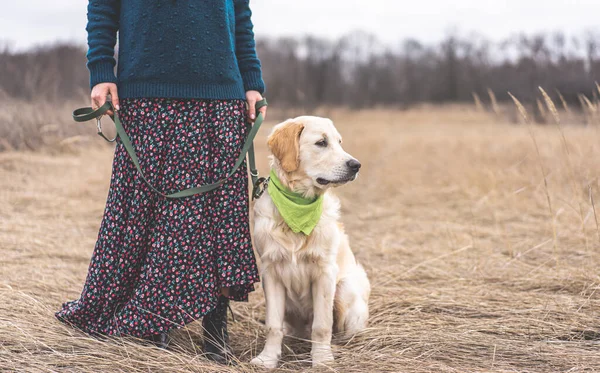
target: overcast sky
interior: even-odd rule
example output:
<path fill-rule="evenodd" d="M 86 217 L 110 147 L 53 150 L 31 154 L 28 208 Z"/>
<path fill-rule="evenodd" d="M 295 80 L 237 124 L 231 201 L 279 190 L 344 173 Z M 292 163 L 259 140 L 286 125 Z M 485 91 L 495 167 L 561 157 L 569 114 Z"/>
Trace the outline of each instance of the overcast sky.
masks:
<path fill-rule="evenodd" d="M 437 41 L 449 30 L 454 28 L 463 33 L 474 31 L 496 40 L 501 39 L 521 31 L 530 32 L 559 30 L 577 35 L 588 29 L 599 30 L 600 0 L 423 0 L 419 1 L 397 0 L 251 0 L 255 30 L 258 36 L 304 35 L 309 34 L 334 38 L 354 30 L 363 30 L 375 34 L 383 41 L 390 44 L 407 37 L 412 37 L 425 41 Z M 86 36 L 85 29 L 87 0 L 25 0 L 13 1 L 3 0 L 0 16 L 0 41 L 8 41 L 18 49 L 55 40 L 68 40 L 84 43 Z"/>

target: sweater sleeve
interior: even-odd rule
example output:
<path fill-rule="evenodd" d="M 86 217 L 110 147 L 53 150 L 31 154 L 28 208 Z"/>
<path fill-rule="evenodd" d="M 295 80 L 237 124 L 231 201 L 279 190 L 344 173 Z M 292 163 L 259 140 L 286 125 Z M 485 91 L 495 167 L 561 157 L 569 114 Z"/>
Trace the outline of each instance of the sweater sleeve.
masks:
<path fill-rule="evenodd" d="M 236 23 L 235 27 L 236 49 L 236 55 L 244 86 L 245 91 L 255 90 L 263 94 L 265 90 L 265 85 L 262 77 L 261 64 L 257 56 L 256 50 L 256 46 L 251 18 L 252 13 L 249 6 L 249 0 L 235 0 L 235 15 Z"/>
<path fill-rule="evenodd" d="M 88 21 L 86 29 L 88 34 L 88 50 L 87 57 L 88 61 L 87 66 L 90 73 L 90 84 L 91 88 L 100 83 L 111 82 L 116 84 L 117 80 L 114 71 L 116 61 L 114 56 L 115 52 L 115 47 L 119 26 L 120 0 L 89 0 L 88 5 Z"/>

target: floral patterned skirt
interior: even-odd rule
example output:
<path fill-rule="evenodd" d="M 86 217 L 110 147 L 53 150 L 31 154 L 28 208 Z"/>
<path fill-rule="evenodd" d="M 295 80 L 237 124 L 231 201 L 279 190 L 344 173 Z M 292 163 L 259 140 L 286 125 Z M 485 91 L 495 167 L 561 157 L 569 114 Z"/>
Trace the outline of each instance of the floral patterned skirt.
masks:
<path fill-rule="evenodd" d="M 259 278 L 250 236 L 247 168 L 245 162 L 226 184 L 211 192 L 180 199 L 167 199 L 151 191 L 138 173 L 121 143 L 117 142 L 108 198 L 97 241 L 81 297 L 77 300 L 65 303 L 56 315 L 58 319 L 93 335 L 129 335 L 141 337 L 164 332 L 200 318 L 216 306 L 221 287 L 232 287 L 231 299 L 245 301 Z M 241 100 L 184 100 L 160 99 L 122 99 L 119 115 L 139 157 L 142 169 L 149 182 L 165 194 L 214 182 L 225 177 L 236 161 L 248 131 L 245 102 Z"/>

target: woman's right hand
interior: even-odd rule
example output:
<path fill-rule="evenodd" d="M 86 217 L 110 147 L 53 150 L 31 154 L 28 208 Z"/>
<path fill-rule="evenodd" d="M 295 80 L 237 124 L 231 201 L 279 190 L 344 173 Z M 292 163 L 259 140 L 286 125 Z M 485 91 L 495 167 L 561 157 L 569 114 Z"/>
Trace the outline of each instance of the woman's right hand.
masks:
<path fill-rule="evenodd" d="M 94 110 L 104 105 L 110 94 L 112 103 L 115 109 L 119 111 L 119 101 L 117 89 L 117 85 L 114 83 L 100 83 L 93 87 L 91 94 L 92 107 Z M 112 111 L 108 113 L 112 115 Z"/>

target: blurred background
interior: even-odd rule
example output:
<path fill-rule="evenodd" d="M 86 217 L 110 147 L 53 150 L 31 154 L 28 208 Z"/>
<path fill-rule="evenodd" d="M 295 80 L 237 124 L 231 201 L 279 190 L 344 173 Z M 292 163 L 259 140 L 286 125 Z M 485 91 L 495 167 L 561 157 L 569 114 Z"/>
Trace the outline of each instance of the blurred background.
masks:
<path fill-rule="evenodd" d="M 527 101 L 536 100 L 538 85 L 546 86 L 554 96 L 559 91 L 567 103 L 579 103 L 582 94 L 591 99 L 597 95 L 594 83 L 600 75 L 600 29 L 596 27 L 600 3 L 593 0 L 510 0 L 501 2 L 488 0 L 398 2 L 383 0 L 360 1 L 336 0 L 275 1 L 253 0 L 252 5 L 259 55 L 262 61 L 271 102 L 279 106 L 313 107 L 318 104 L 355 107 L 369 107 L 377 105 L 404 107 L 421 102 L 468 102 L 477 94 L 483 101 L 491 89 L 500 101 L 508 99 L 507 90 Z M 63 100 L 78 97 L 86 92 L 88 77 L 85 65 L 87 1 L 60 0 L 56 1 L 29 0 L 6 3 L 0 19 L 0 95 L 23 100 Z"/>

